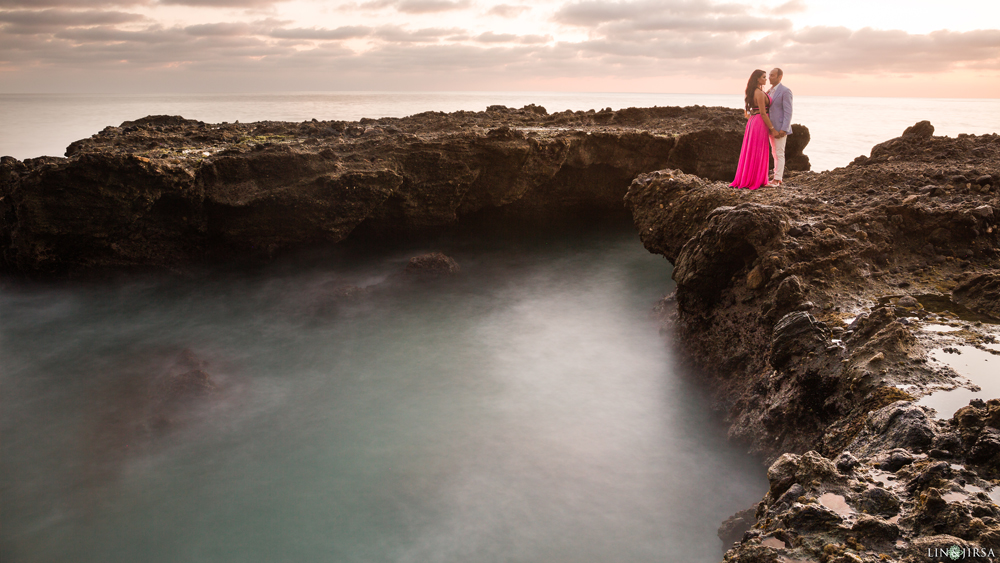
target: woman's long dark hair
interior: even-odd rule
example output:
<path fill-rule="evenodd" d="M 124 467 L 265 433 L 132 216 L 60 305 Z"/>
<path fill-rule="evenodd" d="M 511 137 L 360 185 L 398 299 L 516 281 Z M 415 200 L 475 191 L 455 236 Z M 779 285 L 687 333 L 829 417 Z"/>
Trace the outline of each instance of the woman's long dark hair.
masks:
<path fill-rule="evenodd" d="M 767 73 L 763 70 L 758 69 L 758 70 L 753 71 L 748 81 L 745 93 L 745 103 L 746 111 L 751 112 L 754 107 L 754 97 L 755 91 L 758 87 L 758 81 L 761 76 Z"/>

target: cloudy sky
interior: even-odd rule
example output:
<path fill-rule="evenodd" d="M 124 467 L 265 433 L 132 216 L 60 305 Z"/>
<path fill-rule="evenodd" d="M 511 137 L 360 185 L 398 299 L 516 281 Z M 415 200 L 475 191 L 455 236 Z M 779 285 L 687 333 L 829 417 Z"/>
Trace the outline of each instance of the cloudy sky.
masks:
<path fill-rule="evenodd" d="M 1000 97 L 1000 3 L 993 0 L 906 1 L 896 0 L 720 0 L 387 0 L 331 1 L 311 0 L 0 0 L 0 92 L 260 92 L 353 90 L 490 90 L 709 93 L 729 93 L 757 68 L 783 67 L 787 81 L 799 94 L 959 97 Z"/>

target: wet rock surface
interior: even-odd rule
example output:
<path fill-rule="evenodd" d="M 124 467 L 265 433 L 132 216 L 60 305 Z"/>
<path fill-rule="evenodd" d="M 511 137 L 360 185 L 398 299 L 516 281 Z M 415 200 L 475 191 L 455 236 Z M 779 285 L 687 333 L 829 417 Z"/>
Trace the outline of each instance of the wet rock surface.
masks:
<path fill-rule="evenodd" d="M 875 458 L 860 458 L 854 467 L 839 467 L 816 452 L 810 451 L 802 455 L 784 454 L 769 469 L 770 490 L 756 507 L 754 524 L 725 555 L 725 561 L 923 561 L 941 559 L 952 544 L 967 550 L 966 560 L 987 561 L 1000 550 L 997 540 L 1000 529 L 1000 509 L 985 492 L 992 484 L 983 480 L 969 466 L 933 460 L 926 455 L 906 452 L 911 461 L 894 470 L 884 468 L 883 462 Z"/>
<path fill-rule="evenodd" d="M 455 275 L 461 272 L 461 268 L 454 259 L 439 252 L 434 252 L 412 257 L 409 261 L 404 270 L 404 275 L 424 277 L 434 277 Z"/>
<path fill-rule="evenodd" d="M 204 260 L 267 259 L 289 249 L 354 240 L 392 239 L 500 217 L 515 221 L 592 214 L 626 216 L 620 201 L 636 174 L 669 167 L 719 180 L 734 175 L 746 120 L 740 110 L 694 106 L 554 113 L 532 104 L 518 110 L 495 105 L 483 112 L 425 113 L 403 118 L 363 119 L 357 122 L 325 121 L 209 124 L 176 116 L 150 116 L 109 128 L 67 147 L 66 158 L 47 157 L 20 161 L 5 156 L 0 164 L 0 271 L 59 276 L 102 269 L 179 268 Z M 808 170 L 808 158 L 801 153 L 808 140 L 808 128 L 798 125 L 788 148 L 790 167 Z"/>
<path fill-rule="evenodd" d="M 998 508 L 989 495 L 1000 476 L 1000 400 L 976 400 L 956 413 L 937 413 L 915 402 L 925 394 L 971 384 L 954 370 L 930 358 L 933 350 L 957 353 L 962 345 L 996 354 L 997 274 L 1000 258 L 997 209 L 1000 202 L 1000 135 L 935 137 L 930 123 L 920 122 L 846 167 L 822 173 L 788 173 L 784 187 L 741 190 L 671 169 L 639 175 L 625 196 L 644 245 L 675 263 L 676 290 L 658 308 L 685 350 L 687 360 L 710 380 L 719 408 L 730 421 L 730 436 L 769 459 L 770 490 L 755 512 L 755 522 L 726 554 L 726 561 L 938 561 L 953 544 L 972 561 L 990 549 L 998 554 Z M 732 538 L 730 522 L 720 530 L 720 537 Z"/>
<path fill-rule="evenodd" d="M 973 275 L 956 287 L 953 293 L 955 302 L 960 304 L 974 311 L 990 317 L 995 320 L 1000 321 L 1000 271 L 994 270 Z"/>

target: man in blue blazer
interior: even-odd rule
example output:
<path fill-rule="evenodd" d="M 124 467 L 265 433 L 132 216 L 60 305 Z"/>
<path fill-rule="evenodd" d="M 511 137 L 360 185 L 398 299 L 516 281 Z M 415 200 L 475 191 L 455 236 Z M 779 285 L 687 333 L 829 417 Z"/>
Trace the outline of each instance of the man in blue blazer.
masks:
<path fill-rule="evenodd" d="M 782 84 L 783 71 L 779 68 L 775 68 L 770 71 L 769 76 L 771 87 L 768 92 L 771 97 L 769 116 L 774 128 L 778 131 L 777 135 L 769 137 L 774 159 L 774 168 L 773 179 L 770 185 L 775 186 L 781 186 L 785 162 L 785 147 L 788 135 L 792 134 L 791 126 L 793 98 L 792 91 Z"/>

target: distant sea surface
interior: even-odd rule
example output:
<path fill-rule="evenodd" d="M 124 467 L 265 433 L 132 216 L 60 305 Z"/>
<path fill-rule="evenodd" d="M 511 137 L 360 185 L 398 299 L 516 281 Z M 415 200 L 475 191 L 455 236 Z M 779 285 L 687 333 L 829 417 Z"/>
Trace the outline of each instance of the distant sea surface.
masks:
<path fill-rule="evenodd" d="M 22 159 L 46 155 L 62 156 L 69 143 L 93 135 L 105 127 L 148 115 L 167 114 L 214 123 L 241 121 L 357 120 L 361 118 L 402 117 L 426 111 L 481 111 L 494 104 L 519 107 L 529 104 L 541 105 L 551 113 L 565 110 L 692 105 L 742 107 L 740 92 L 731 95 L 705 94 L 509 92 L 329 92 L 325 93 L 165 95 L 113 95 L 0 94 L 0 154 Z M 808 126 L 812 139 L 805 151 L 817 172 L 847 165 L 858 155 L 868 155 L 874 145 L 900 135 L 905 128 L 921 120 L 930 120 L 937 135 L 1000 133 L 1000 99 L 948 99 L 803 96 L 795 97 L 794 122 Z"/>

